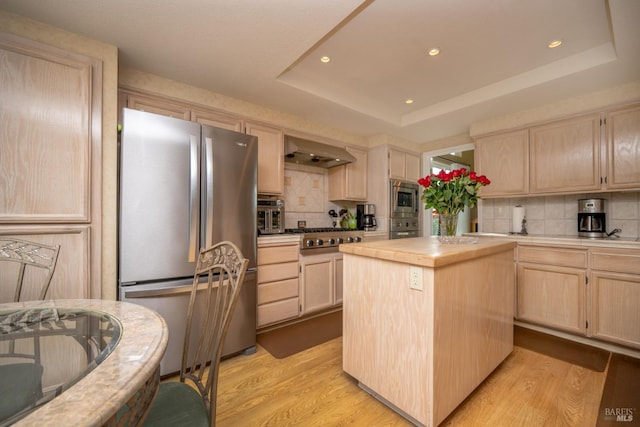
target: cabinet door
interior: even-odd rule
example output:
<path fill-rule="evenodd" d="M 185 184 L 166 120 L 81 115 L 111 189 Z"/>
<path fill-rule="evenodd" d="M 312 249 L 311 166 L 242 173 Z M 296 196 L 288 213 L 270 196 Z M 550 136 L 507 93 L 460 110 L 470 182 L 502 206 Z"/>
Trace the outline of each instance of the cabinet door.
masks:
<path fill-rule="evenodd" d="M 590 329 L 593 337 L 636 348 L 640 348 L 640 275 L 599 272 L 592 272 L 592 316 Z"/>
<path fill-rule="evenodd" d="M 635 106 L 630 108 L 609 113 L 606 117 L 608 159 L 607 166 L 607 188 L 612 189 L 640 188 L 640 106 Z"/>
<path fill-rule="evenodd" d="M 252 123 L 246 122 L 246 133 L 258 137 L 258 181 L 257 185 L 259 194 L 267 194 L 280 195 L 284 193 L 284 138 L 282 130 Z"/>
<path fill-rule="evenodd" d="M 560 121 L 545 125 L 530 128 L 530 193 L 538 193 L 573 192 L 591 190 L 599 190 L 601 186 L 600 159 L 600 117 L 598 113 L 578 118 Z"/>
<path fill-rule="evenodd" d="M 575 269 L 522 263 L 517 266 L 517 307 L 516 317 L 520 320 L 527 321 L 575 333 L 585 334 L 586 330 L 585 296 L 586 292 L 586 271 L 582 269 Z"/>
<path fill-rule="evenodd" d="M 342 256 L 335 259 L 335 283 L 334 287 L 335 301 L 334 300 L 335 305 L 342 304 L 343 300 L 343 260 Z"/>
<path fill-rule="evenodd" d="M 128 108 L 152 113 L 180 119 L 189 120 L 191 119 L 191 112 L 188 107 L 177 104 L 175 104 L 165 100 L 131 94 L 127 94 L 127 100 L 126 104 Z"/>
<path fill-rule="evenodd" d="M 190 114 L 190 120 L 209 126 L 221 128 L 238 132 L 242 132 L 243 128 L 243 123 L 241 119 L 216 113 L 194 110 Z"/>
<path fill-rule="evenodd" d="M 529 173 L 528 130 L 518 130 L 480 138 L 475 141 L 474 162 L 478 173 L 485 175 L 491 180 L 491 185 L 481 188 L 479 194 L 483 197 L 525 194 L 529 191 Z"/>
<path fill-rule="evenodd" d="M 405 171 L 406 177 L 404 178 L 408 181 L 416 181 L 421 178 L 420 163 L 420 157 L 412 154 L 406 153 L 405 162 Z"/>
<path fill-rule="evenodd" d="M 330 168 L 328 172 L 329 180 L 329 200 L 344 200 L 367 201 L 367 151 L 347 147 L 347 151 L 357 158 L 356 162 L 336 167 Z"/>
<path fill-rule="evenodd" d="M 302 285 L 301 289 L 302 305 L 302 314 L 306 314 L 323 309 L 332 307 L 334 299 L 334 262 L 332 256 L 314 256 L 309 260 L 303 260 L 300 265 L 302 273 L 301 277 Z"/>
<path fill-rule="evenodd" d="M 405 154 L 406 153 L 391 149 L 389 151 L 389 168 L 390 178 L 393 179 L 406 180 L 406 163 Z"/>

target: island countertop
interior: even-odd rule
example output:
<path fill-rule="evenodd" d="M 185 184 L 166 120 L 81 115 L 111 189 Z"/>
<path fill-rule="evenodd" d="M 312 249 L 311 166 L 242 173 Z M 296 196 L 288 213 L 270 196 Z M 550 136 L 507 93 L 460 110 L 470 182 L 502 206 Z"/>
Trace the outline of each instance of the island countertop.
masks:
<path fill-rule="evenodd" d="M 486 256 L 516 247 L 516 241 L 507 239 L 477 239 L 471 238 L 461 239 L 470 243 L 452 244 L 441 243 L 437 237 L 418 237 L 412 238 L 345 244 L 340 245 L 340 251 L 344 253 L 408 264 L 434 268 L 456 263 L 470 259 Z"/>

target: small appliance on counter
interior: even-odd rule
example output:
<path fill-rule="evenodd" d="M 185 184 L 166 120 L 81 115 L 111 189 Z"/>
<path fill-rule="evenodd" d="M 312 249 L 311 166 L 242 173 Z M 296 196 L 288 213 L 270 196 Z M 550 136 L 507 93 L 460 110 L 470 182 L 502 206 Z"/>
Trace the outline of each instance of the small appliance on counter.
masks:
<path fill-rule="evenodd" d="M 578 199 L 578 233 L 579 237 L 594 238 L 604 238 L 608 237 L 606 231 L 606 199 Z"/>
<path fill-rule="evenodd" d="M 285 206 L 283 200 L 272 198 L 259 198 L 257 201 L 257 227 L 259 235 L 278 234 L 285 232 Z"/>
<path fill-rule="evenodd" d="M 377 224 L 375 216 L 375 204 L 359 204 L 356 206 L 357 210 L 356 214 L 357 216 L 357 229 L 361 230 L 370 231 L 375 231 L 377 227 Z"/>

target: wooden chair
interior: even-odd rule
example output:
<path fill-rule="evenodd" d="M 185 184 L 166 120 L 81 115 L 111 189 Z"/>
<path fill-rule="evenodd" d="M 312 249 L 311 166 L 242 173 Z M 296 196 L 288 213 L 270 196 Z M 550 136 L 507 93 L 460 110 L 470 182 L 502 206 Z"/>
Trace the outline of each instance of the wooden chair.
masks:
<path fill-rule="evenodd" d="M 16 302 L 23 301 L 24 280 L 26 267 L 32 267 L 45 270 L 46 275 L 43 281 L 38 285 L 37 298 L 30 298 L 44 300 L 49 287 L 56 267 L 60 246 L 52 246 L 6 237 L 0 237 L 0 262 L 6 261 L 19 264 L 16 286 L 12 302 Z M 8 301 L 0 301 L 1 302 L 10 302 Z"/>
<path fill-rule="evenodd" d="M 21 412 L 32 407 L 42 395 L 42 378 L 43 368 L 40 363 L 39 338 L 33 337 L 33 352 L 28 352 L 24 350 L 17 351 L 14 340 L 6 342 L 0 352 L 0 358 L 5 359 L 9 363 L 0 363 L 0 419 L 0 424 Z M 6 237 L 0 237 L 0 263 L 5 262 L 15 263 L 19 266 L 12 273 L 18 276 L 12 301 L 0 301 L 1 302 L 18 302 L 23 300 L 26 268 L 31 267 L 44 270 L 43 281 L 32 286 L 27 286 L 40 300 L 44 299 L 50 285 L 57 262 L 60 247 L 47 245 Z"/>
<path fill-rule="evenodd" d="M 180 378 L 180 382 L 165 382 L 161 384 L 143 425 L 148 426 L 215 426 L 218 371 L 224 342 L 249 262 L 233 243 L 224 241 L 202 251 L 198 258 L 187 316 L 187 324 Z M 206 309 L 202 316 L 194 316 L 194 309 L 197 291 L 199 299 L 205 298 Z M 195 348 L 189 348 L 191 335 L 198 333 L 199 337 Z M 207 277 L 206 290 L 198 292 L 202 286 L 201 277 Z"/>

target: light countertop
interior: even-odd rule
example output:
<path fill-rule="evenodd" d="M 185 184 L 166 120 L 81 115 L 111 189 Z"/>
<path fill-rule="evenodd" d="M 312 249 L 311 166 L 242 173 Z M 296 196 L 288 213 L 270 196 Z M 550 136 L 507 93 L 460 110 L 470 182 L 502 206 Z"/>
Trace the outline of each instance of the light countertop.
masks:
<path fill-rule="evenodd" d="M 631 238 L 618 238 L 598 239 L 580 238 L 576 236 L 558 235 L 534 235 L 530 234 L 526 235 L 494 233 L 465 233 L 464 236 L 482 238 L 492 238 L 507 239 L 521 243 L 540 244 L 580 246 L 585 247 L 602 247 L 640 249 L 640 240 Z"/>
<path fill-rule="evenodd" d="M 478 239 L 467 238 L 475 243 L 453 244 L 441 243 L 437 237 L 417 237 L 413 238 L 354 243 L 340 245 L 340 251 L 344 253 L 427 267 L 439 267 L 512 249 L 516 247 L 516 242 L 511 239 Z"/>

